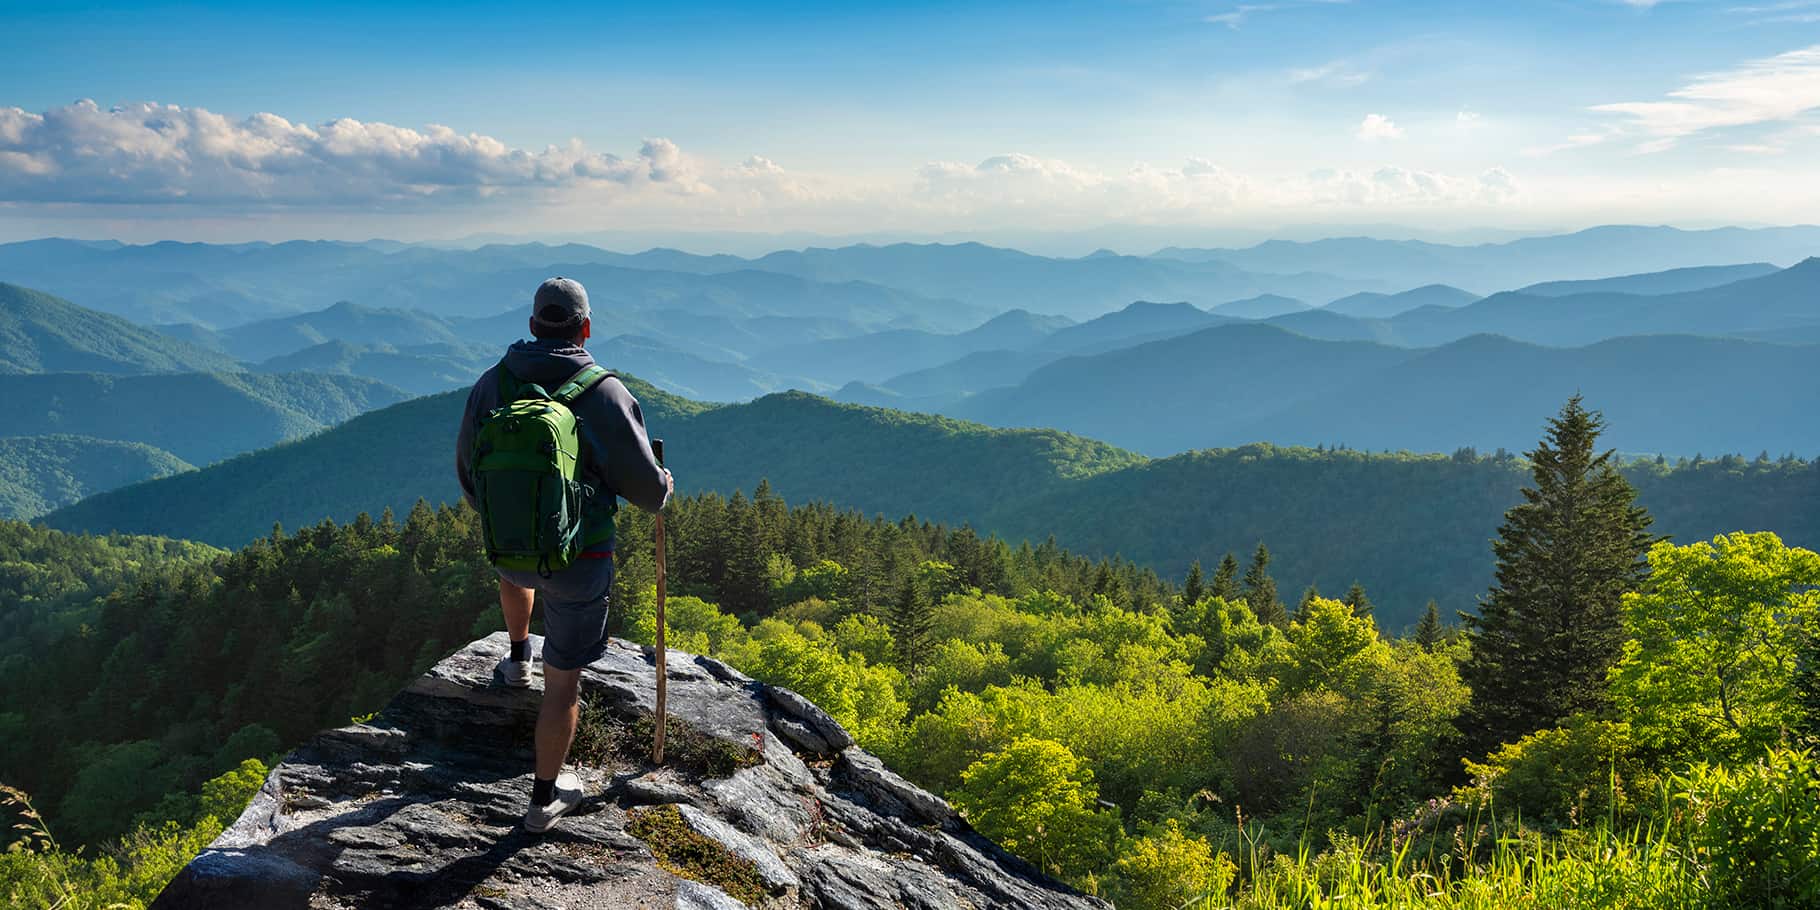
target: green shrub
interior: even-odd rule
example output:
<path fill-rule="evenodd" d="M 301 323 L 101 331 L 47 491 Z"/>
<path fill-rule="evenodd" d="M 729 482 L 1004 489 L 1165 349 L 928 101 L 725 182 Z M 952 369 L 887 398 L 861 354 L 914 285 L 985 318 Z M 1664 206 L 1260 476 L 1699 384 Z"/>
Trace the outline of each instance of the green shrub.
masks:
<path fill-rule="evenodd" d="M 1731 766 L 1698 764 L 1674 780 L 1685 811 L 1684 822 L 1691 851 L 1703 869 L 1717 906 L 1739 907 L 1790 908 L 1820 906 L 1820 764 L 1810 752 L 1776 749 L 1752 764 Z"/>
<path fill-rule="evenodd" d="M 1499 818 L 1516 818 L 1528 825 L 1548 829 L 1587 824 L 1593 821 L 1635 817 L 1649 795 L 1657 792 L 1658 781 L 1636 753 L 1628 724 L 1581 716 L 1572 717 L 1563 726 L 1542 730 L 1500 748 L 1481 762 L 1464 762 L 1474 783 L 1454 791 L 1454 800 Z"/>

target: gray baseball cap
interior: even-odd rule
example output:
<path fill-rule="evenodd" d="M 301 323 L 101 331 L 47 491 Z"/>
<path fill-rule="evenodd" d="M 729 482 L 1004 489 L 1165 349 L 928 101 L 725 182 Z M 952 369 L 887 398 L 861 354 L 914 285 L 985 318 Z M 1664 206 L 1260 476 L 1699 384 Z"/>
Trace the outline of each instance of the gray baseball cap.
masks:
<path fill-rule="evenodd" d="M 559 276 L 547 279 L 538 288 L 534 297 L 532 318 L 536 328 L 556 333 L 579 331 L 584 320 L 590 319 L 590 311 L 586 289 L 578 282 L 569 278 Z"/>

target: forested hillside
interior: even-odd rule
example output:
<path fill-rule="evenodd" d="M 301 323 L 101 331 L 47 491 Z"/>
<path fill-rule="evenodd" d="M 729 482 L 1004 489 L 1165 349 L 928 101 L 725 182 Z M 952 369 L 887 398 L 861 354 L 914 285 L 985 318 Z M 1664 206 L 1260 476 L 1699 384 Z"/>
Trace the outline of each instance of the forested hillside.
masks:
<path fill-rule="evenodd" d="M 229 370 L 236 368 L 233 358 L 132 324 L 116 316 L 88 309 L 39 291 L 0 282 L 0 374 L 57 371 L 74 371 L 123 374 L 127 373 Z"/>
<path fill-rule="evenodd" d="M 1194 452 L 1154 462 L 1089 439 L 1049 430 L 1005 431 L 938 417 L 838 404 L 806 394 L 772 395 L 747 404 L 713 407 L 671 396 L 632 379 L 652 434 L 668 439 L 668 458 L 684 490 L 733 492 L 767 480 L 782 495 L 890 515 L 913 514 L 1015 539 L 1056 537 L 1063 545 L 1097 555 L 1121 555 L 1170 574 L 1198 559 L 1210 565 L 1227 552 L 1245 554 L 1263 540 L 1276 554 L 1279 576 L 1297 591 L 1312 583 L 1331 594 L 1362 581 L 1385 606 L 1379 620 L 1393 630 L 1414 623 L 1431 597 L 1451 611 L 1470 609 L 1491 579 L 1485 543 L 1518 488 L 1525 466 L 1513 457 L 1461 452 L 1453 456 L 1265 446 Z M 43 519 L 65 530 L 159 534 L 236 547 L 268 531 L 274 520 L 293 527 L 388 507 L 400 512 L 420 497 L 438 503 L 455 500 L 452 441 L 465 396 L 457 392 L 406 402 L 300 441 L 234 459 L 207 469 L 100 494 Z M 1643 463 L 1626 469 L 1642 488 L 1642 501 L 1661 516 L 1658 531 L 1689 541 L 1728 529 L 1773 530 L 1800 545 L 1820 545 L 1820 493 L 1820 462 L 1785 459 L 1747 462 L 1735 457 L 1684 465 Z M 205 511 L 182 507 L 225 489 L 236 492 Z"/>
<path fill-rule="evenodd" d="M 149 445 L 171 452 L 191 464 L 205 464 L 295 438 L 407 398 L 403 391 L 371 379 L 321 374 L 179 373 L 126 376 L 78 373 L 0 374 L 0 422 L 11 435 L 74 434 Z"/>
<path fill-rule="evenodd" d="M 147 445 L 71 435 L 0 437 L 0 519 L 30 519 L 100 492 L 193 469 L 191 465 L 170 453 Z"/>

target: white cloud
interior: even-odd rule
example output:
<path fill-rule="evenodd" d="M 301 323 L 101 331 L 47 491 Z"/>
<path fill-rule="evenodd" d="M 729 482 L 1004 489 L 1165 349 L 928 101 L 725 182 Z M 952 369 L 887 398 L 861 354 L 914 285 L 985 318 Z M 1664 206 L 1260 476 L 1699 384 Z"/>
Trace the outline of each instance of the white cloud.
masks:
<path fill-rule="evenodd" d="M 1661 151 L 1681 139 L 1704 132 L 1769 123 L 1786 123 L 1820 108 L 1820 44 L 1744 63 L 1734 69 L 1697 76 L 1687 85 L 1668 93 L 1667 100 L 1627 102 L 1598 105 L 1592 110 L 1620 116 L 1626 129 L 1651 137 L 1638 151 Z"/>
<path fill-rule="evenodd" d="M 1366 115 L 1357 127 L 1356 135 L 1360 140 L 1369 141 L 1391 140 L 1403 138 L 1403 130 L 1387 117 L 1376 113 L 1371 113 Z"/>
<path fill-rule="evenodd" d="M 1462 110 L 1455 114 L 1455 125 L 1457 129 L 1464 130 L 1478 129 L 1484 125 L 1482 115 L 1474 111 Z"/>
<path fill-rule="evenodd" d="M 433 125 L 421 130 L 344 118 L 309 127 L 265 112 L 237 120 L 199 108 L 143 103 L 103 109 L 89 100 L 35 114 L 16 108 L 0 108 L 0 201 L 141 204 L 421 204 L 437 200 L 470 200 L 514 192 L 529 193 L 581 186 L 649 185 L 684 194 L 705 189 L 687 158 L 667 139 L 651 139 L 631 159 L 588 151 L 577 142 L 536 151 L 512 148 L 492 137 Z"/>

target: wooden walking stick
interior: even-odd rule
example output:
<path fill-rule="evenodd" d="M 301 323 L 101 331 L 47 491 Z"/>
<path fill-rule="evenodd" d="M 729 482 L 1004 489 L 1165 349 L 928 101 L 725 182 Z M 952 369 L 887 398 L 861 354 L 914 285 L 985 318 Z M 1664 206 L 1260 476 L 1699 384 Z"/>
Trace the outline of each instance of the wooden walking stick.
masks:
<path fill-rule="evenodd" d="M 652 752 L 652 762 L 662 765 L 667 721 L 666 588 L 666 560 L 664 514 L 660 508 L 655 519 L 656 616 L 655 659 L 655 700 L 656 720 Z M 658 465 L 663 466 L 663 440 L 654 438 L 651 443 Z"/>

